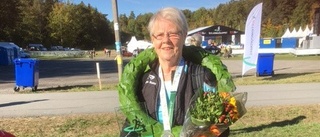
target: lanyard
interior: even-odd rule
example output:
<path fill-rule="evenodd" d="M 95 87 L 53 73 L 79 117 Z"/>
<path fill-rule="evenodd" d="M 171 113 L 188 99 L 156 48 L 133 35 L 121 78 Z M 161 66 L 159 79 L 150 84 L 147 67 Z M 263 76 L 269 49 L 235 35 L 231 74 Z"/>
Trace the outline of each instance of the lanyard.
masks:
<path fill-rule="evenodd" d="M 173 112 L 176 95 L 176 93 L 178 86 L 180 78 L 183 68 L 184 64 L 184 60 L 182 58 L 179 63 L 179 66 L 177 66 L 172 83 L 172 90 L 174 91 L 170 91 L 170 97 L 169 101 L 170 105 L 170 109 L 168 111 L 168 102 L 166 96 L 166 90 L 161 66 L 159 66 L 159 74 L 161 82 L 160 96 L 160 100 L 162 113 L 163 122 L 164 130 L 167 131 L 171 131 L 171 126 L 172 122 Z M 169 116 L 170 113 L 170 118 Z"/>

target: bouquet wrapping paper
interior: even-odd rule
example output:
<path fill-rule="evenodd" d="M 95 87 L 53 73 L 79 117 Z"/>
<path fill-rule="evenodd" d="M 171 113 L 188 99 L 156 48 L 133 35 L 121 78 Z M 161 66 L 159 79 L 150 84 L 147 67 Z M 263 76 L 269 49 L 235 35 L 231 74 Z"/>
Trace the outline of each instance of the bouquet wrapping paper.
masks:
<path fill-rule="evenodd" d="M 192 102 L 185 118 L 185 121 L 182 128 L 181 137 L 217 137 L 246 113 L 245 105 L 247 98 L 247 92 L 205 92 L 201 90 L 193 97 Z"/>

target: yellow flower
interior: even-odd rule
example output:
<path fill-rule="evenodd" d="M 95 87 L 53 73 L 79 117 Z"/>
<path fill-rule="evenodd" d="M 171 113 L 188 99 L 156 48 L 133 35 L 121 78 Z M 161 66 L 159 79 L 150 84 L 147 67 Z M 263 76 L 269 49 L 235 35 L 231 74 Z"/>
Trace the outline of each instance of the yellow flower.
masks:
<path fill-rule="evenodd" d="M 238 110 L 236 103 L 236 99 L 233 97 L 231 99 L 230 97 L 229 103 L 234 106 L 233 107 L 232 111 L 233 115 L 231 113 L 230 116 L 233 122 L 237 121 L 239 119 Z"/>
<path fill-rule="evenodd" d="M 233 96 L 232 99 L 231 97 L 229 103 L 236 107 L 236 100 Z"/>
<path fill-rule="evenodd" d="M 228 112 L 230 117 L 233 122 L 237 121 L 239 118 L 237 104 L 236 104 L 237 102 L 235 98 L 236 97 L 230 96 L 232 95 L 228 92 L 220 92 L 219 94 L 226 102 L 227 100 L 229 104 L 232 105 L 232 111 Z"/>

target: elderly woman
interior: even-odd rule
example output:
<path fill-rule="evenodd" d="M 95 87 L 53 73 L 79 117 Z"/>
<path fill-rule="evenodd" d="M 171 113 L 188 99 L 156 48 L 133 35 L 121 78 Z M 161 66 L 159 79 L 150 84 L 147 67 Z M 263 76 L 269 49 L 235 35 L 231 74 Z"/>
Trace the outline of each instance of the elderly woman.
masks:
<path fill-rule="evenodd" d="M 156 12 L 151 18 L 148 26 L 153 48 L 145 51 L 141 53 L 127 64 L 124 70 L 123 76 L 119 85 L 119 95 L 121 107 L 128 107 L 122 109 L 128 119 L 120 136 L 127 136 L 130 134 L 137 136 L 128 130 L 129 124 L 133 127 L 137 127 L 136 123 L 150 123 L 150 130 L 148 124 L 142 126 L 145 133 L 156 137 L 161 136 L 179 136 L 187 111 L 190 106 L 191 100 L 197 90 L 201 88 L 208 92 L 216 92 L 218 87 L 216 75 L 209 69 L 198 63 L 191 61 L 196 55 L 193 57 L 189 55 L 184 56 L 185 47 L 184 43 L 187 36 L 188 26 L 185 16 L 181 11 L 175 8 L 169 7 Z M 234 90 L 234 85 L 230 76 L 220 60 L 218 60 L 218 65 L 214 66 L 220 72 L 225 72 L 223 76 L 219 75 L 219 79 L 222 77 L 227 79 L 226 81 L 231 82 L 231 90 Z M 202 48 L 191 46 L 194 48 L 192 52 L 199 51 L 206 53 Z M 230 130 L 226 130 L 221 136 L 228 136 Z"/>

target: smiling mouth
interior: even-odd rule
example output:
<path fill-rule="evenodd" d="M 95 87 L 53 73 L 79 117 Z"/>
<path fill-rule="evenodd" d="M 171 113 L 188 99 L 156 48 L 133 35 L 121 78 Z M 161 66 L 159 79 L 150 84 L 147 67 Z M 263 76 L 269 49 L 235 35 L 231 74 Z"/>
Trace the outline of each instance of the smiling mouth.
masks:
<path fill-rule="evenodd" d="M 165 50 L 170 50 L 174 48 L 172 47 L 165 47 L 161 49 Z"/>

